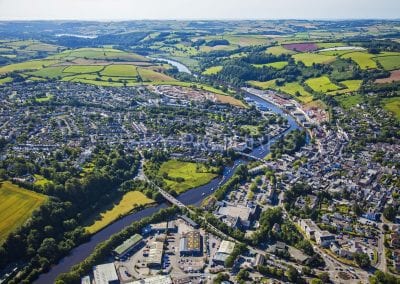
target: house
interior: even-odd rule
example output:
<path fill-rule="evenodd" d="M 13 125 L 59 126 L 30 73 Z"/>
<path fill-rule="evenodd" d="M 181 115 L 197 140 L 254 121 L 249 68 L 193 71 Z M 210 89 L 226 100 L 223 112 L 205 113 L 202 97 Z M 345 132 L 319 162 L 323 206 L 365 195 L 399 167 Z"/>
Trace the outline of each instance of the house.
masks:
<path fill-rule="evenodd" d="M 327 231 L 322 231 L 318 230 L 316 231 L 315 232 L 315 240 L 317 244 L 323 247 L 329 247 L 331 243 L 335 241 L 336 239 L 335 235 L 332 234 Z"/>
<path fill-rule="evenodd" d="M 319 230 L 318 226 L 310 219 L 301 219 L 299 223 L 299 224 L 301 228 L 305 233 L 308 238 L 314 240 L 315 238 L 315 236 L 314 235 L 317 230 Z"/>

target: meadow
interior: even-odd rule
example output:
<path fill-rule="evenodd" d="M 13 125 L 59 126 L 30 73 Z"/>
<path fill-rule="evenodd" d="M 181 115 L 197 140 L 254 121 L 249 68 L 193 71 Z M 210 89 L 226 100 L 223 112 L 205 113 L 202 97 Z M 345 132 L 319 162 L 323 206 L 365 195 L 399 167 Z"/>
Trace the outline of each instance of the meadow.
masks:
<path fill-rule="evenodd" d="M 292 56 L 295 60 L 296 62 L 300 62 L 304 63 L 304 65 L 309 67 L 313 65 L 314 64 L 325 64 L 330 63 L 336 60 L 336 56 L 318 54 L 316 53 L 299 53 Z"/>
<path fill-rule="evenodd" d="M 212 75 L 216 74 L 221 71 L 223 67 L 221 66 L 213 66 L 208 68 L 201 73 L 204 75 Z"/>
<path fill-rule="evenodd" d="M 363 97 L 359 94 L 349 95 L 350 94 L 345 95 L 347 94 L 343 95 L 339 95 L 335 97 L 335 101 L 336 100 L 339 102 L 340 106 L 344 108 L 345 109 L 349 109 L 355 106 L 363 101 Z"/>
<path fill-rule="evenodd" d="M 340 94 L 350 93 L 358 91 L 360 89 L 362 82 L 362 80 L 344 80 L 346 81 L 342 81 L 339 83 L 343 85 L 347 88 L 334 91 L 329 92 L 329 94 L 333 95 Z"/>
<path fill-rule="evenodd" d="M 137 208 L 141 206 L 145 206 L 154 203 L 154 200 L 147 198 L 142 192 L 138 191 L 130 191 L 123 195 L 122 199 L 119 200 L 109 208 L 98 215 L 97 219 L 93 220 L 93 223 L 85 227 L 86 231 L 87 231 L 91 234 L 96 233 L 116 220 L 130 213 Z"/>
<path fill-rule="evenodd" d="M 374 56 L 375 58 L 375 55 L 363 52 L 350 52 L 352 53 L 347 53 L 341 56 L 341 57 L 346 59 L 349 58 L 350 58 L 359 65 L 361 69 L 365 70 L 368 69 L 372 69 L 377 68 L 377 64 L 376 63 L 373 59 Z"/>
<path fill-rule="evenodd" d="M 29 218 L 34 210 L 40 207 L 49 197 L 22 188 L 8 181 L 1 181 L 0 186 L 0 244 L 5 240 L 9 233 L 15 230 L 26 222 Z"/>
<path fill-rule="evenodd" d="M 386 98 L 382 101 L 384 109 L 385 109 L 390 112 L 399 120 L 400 120 L 400 97 L 392 97 L 390 98 Z"/>
<path fill-rule="evenodd" d="M 212 169 L 207 169 L 204 165 L 192 162 L 187 162 L 175 160 L 170 160 L 163 163 L 160 168 L 158 174 L 161 178 L 165 172 L 171 179 L 162 178 L 168 187 L 180 194 L 192 188 L 200 186 L 206 184 L 216 177 L 217 177 L 217 174 L 211 173 Z M 172 179 L 177 178 L 181 178 L 183 179 L 182 183 Z"/>
<path fill-rule="evenodd" d="M 315 78 L 311 78 L 305 81 L 305 85 L 306 84 L 312 89 L 317 92 L 328 92 L 338 90 L 340 89 L 340 87 L 331 82 L 329 78 L 326 76 L 320 76 L 322 77 Z"/>
<path fill-rule="evenodd" d="M 286 61 L 280 61 L 271 63 L 263 64 L 252 64 L 253 66 L 257 68 L 261 68 L 265 66 L 266 67 L 270 67 L 275 69 L 280 70 L 287 66 L 288 64 L 288 62 Z"/>
<path fill-rule="evenodd" d="M 383 69 L 390 71 L 397 69 L 400 69 L 400 53 L 399 55 L 389 56 L 379 56 L 374 58 L 374 60 L 378 62 L 382 65 Z"/>
<path fill-rule="evenodd" d="M 268 53 L 275 55 L 290 54 L 294 54 L 295 52 L 291 50 L 286 49 L 283 47 L 279 45 L 280 46 L 274 46 L 267 48 L 265 52 Z"/>

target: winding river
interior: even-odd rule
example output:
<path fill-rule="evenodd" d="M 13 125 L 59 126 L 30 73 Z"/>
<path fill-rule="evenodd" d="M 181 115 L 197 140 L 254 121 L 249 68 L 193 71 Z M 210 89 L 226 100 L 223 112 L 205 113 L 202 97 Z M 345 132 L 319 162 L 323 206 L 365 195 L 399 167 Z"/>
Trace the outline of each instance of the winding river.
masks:
<path fill-rule="evenodd" d="M 138 212 L 126 216 L 118 220 L 92 236 L 89 241 L 80 245 L 72 250 L 69 255 L 60 260 L 58 264 L 54 265 L 47 273 L 41 274 L 34 283 L 41 284 L 49 284 L 53 283 L 59 274 L 69 271 L 72 266 L 84 260 L 94 249 L 98 244 L 106 240 L 112 235 L 122 230 L 133 222 L 149 216 L 163 208 L 169 206 L 165 202 L 154 207 L 147 208 Z M 207 184 L 190 190 L 180 195 L 177 199 L 187 205 L 198 205 L 219 186 L 225 183 L 233 174 L 237 166 L 248 162 L 242 159 L 237 159 L 232 166 L 225 167 L 223 175 L 213 180 Z M 273 143 L 282 136 L 293 130 L 301 128 L 291 116 L 287 116 L 280 108 L 254 95 L 247 94 L 248 97 L 261 105 L 265 106 L 273 112 L 281 116 L 285 115 L 290 127 L 285 132 L 278 136 L 271 139 L 269 143 Z M 263 145 L 254 149 L 251 153 L 251 155 L 261 158 L 266 156 L 269 152 L 269 147 Z"/>
<path fill-rule="evenodd" d="M 152 59 L 156 59 L 155 60 L 167 62 L 169 64 L 177 68 L 179 72 L 188 73 L 188 74 L 192 74 L 188 67 L 181 63 L 177 61 L 172 60 L 164 58 L 149 57 Z"/>

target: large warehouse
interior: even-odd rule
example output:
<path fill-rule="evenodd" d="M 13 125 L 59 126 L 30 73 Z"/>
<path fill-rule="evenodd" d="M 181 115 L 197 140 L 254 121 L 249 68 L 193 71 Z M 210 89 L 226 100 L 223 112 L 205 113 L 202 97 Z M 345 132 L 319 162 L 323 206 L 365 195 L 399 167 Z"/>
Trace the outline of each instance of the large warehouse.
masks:
<path fill-rule="evenodd" d="M 180 251 L 180 255 L 183 256 L 200 256 L 202 253 L 202 241 L 200 233 L 197 231 L 191 231 L 182 235 L 181 239 L 180 240 L 180 247 L 179 245 Z"/>

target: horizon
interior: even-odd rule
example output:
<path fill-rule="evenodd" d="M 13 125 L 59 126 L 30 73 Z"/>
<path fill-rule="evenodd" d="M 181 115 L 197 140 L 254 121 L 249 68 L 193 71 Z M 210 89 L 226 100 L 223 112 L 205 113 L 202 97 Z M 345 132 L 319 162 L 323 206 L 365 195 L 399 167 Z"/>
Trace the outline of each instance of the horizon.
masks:
<path fill-rule="evenodd" d="M 150 0 L 143 3 L 132 0 L 69 0 L 39 0 L 32 2 L 28 0 L 0 0 L 0 21 L 39 21 L 43 20 L 52 21 L 119 21 L 162 20 L 191 21 L 198 20 L 202 21 L 263 20 L 323 20 L 327 21 L 348 20 L 396 20 L 400 19 L 398 12 L 400 8 L 400 2 L 395 0 L 382 0 L 377 6 L 374 0 L 357 0 L 349 2 L 345 0 L 328 0 L 324 1 L 312 0 L 282 0 L 278 2 L 267 0 L 249 0 L 245 2 L 238 0 L 232 0 L 229 4 L 222 1 L 204 0 L 202 2 L 190 0 Z"/>

